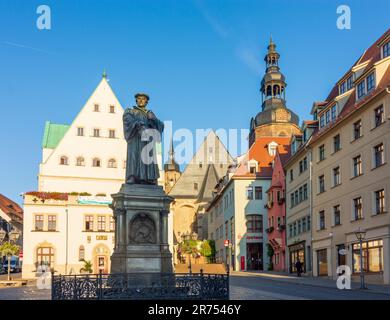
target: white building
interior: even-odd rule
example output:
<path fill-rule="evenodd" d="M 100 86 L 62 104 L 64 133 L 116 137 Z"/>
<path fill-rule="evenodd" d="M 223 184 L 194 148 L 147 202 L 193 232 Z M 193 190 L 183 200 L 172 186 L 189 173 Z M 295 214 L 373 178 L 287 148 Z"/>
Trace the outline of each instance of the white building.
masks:
<path fill-rule="evenodd" d="M 48 264 L 59 273 L 79 273 L 84 264 L 83 260 L 90 261 L 94 272 L 101 270 L 108 272 L 110 268 L 110 258 L 114 245 L 114 221 L 112 217 L 112 210 L 107 206 L 111 201 L 111 194 L 118 192 L 125 176 L 126 144 L 123 133 L 122 115 L 124 111 L 109 84 L 104 74 L 102 80 L 70 126 L 46 122 L 42 144 L 43 152 L 38 177 L 38 192 L 26 193 L 24 197 L 24 249 L 23 278 L 31 278 L 36 276 L 37 267 L 42 264 Z M 162 160 L 161 145 L 158 145 L 158 156 L 160 169 Z M 163 185 L 164 175 L 161 171 L 159 184 Z"/>

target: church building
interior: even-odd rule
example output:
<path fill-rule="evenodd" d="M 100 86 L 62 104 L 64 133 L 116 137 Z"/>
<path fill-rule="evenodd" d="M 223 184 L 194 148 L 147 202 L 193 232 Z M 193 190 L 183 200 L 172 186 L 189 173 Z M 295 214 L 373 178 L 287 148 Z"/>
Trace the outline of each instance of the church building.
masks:
<path fill-rule="evenodd" d="M 226 175 L 223 185 L 218 185 L 218 192 L 207 209 L 207 215 L 209 222 L 209 238 L 216 241 L 217 261 L 226 263 L 235 270 L 267 270 L 270 265 L 270 259 L 267 248 L 268 240 L 266 230 L 268 228 L 267 193 L 271 185 L 274 159 L 277 152 L 283 157 L 289 153 L 291 135 L 300 133 L 298 116 L 287 108 L 285 96 L 286 84 L 284 75 L 280 72 L 279 63 L 280 56 L 276 49 L 276 45 L 271 39 L 268 46 L 268 51 L 265 57 L 266 67 L 266 72 L 261 82 L 260 90 L 262 98 L 262 109 L 250 122 L 249 149 L 245 155 L 237 162 L 237 166 Z"/>

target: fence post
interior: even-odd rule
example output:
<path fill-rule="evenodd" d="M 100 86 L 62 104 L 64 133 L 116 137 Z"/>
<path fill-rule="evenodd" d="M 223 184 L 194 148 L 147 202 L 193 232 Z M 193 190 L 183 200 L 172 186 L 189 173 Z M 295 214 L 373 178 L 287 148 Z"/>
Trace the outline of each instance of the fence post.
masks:
<path fill-rule="evenodd" d="M 200 293 L 200 299 L 203 300 L 204 300 L 204 278 L 203 269 L 200 269 L 200 288 L 201 286 Z"/>
<path fill-rule="evenodd" d="M 98 278 L 98 300 L 102 300 L 103 294 L 102 295 L 103 287 L 102 289 L 103 284 L 102 277 L 102 271 L 100 268 Z"/>
<path fill-rule="evenodd" d="M 227 300 L 230 300 L 230 266 L 227 271 L 227 278 L 226 282 L 227 286 Z"/>
<path fill-rule="evenodd" d="M 76 275 L 74 275 L 74 279 L 73 284 L 74 288 L 73 289 L 73 300 L 78 300 L 77 291 L 77 280 Z"/>
<path fill-rule="evenodd" d="M 51 300 L 54 300 L 54 272 L 55 271 L 51 270 Z"/>

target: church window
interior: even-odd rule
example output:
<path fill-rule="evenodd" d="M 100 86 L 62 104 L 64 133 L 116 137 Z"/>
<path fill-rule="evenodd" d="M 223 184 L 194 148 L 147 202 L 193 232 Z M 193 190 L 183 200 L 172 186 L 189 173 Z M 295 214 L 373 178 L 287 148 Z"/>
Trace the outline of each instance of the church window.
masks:
<path fill-rule="evenodd" d="M 274 95 L 273 93 L 274 96 L 279 96 L 280 94 L 280 89 L 279 85 L 274 85 L 273 91 Z"/>
<path fill-rule="evenodd" d="M 95 128 L 94 130 L 93 128 L 93 136 L 96 137 L 100 137 L 100 129 Z"/>
<path fill-rule="evenodd" d="M 68 158 L 66 156 L 62 156 L 60 159 L 60 165 L 68 165 Z"/>
<path fill-rule="evenodd" d="M 82 127 L 78 127 L 77 130 L 77 136 L 84 136 L 84 128 Z"/>
<path fill-rule="evenodd" d="M 94 104 L 94 112 L 99 112 L 100 111 L 99 108 L 99 104 Z"/>
<path fill-rule="evenodd" d="M 115 106 L 111 105 L 110 106 L 110 113 L 115 113 Z"/>
<path fill-rule="evenodd" d="M 93 167 L 101 167 L 101 160 L 98 158 L 94 158 L 93 161 Z"/>
<path fill-rule="evenodd" d="M 267 86 L 266 95 L 267 97 L 272 96 L 272 88 L 269 84 L 269 86 Z"/>
<path fill-rule="evenodd" d="M 108 164 L 108 168 L 116 168 L 116 160 L 112 158 L 113 159 L 109 159 Z"/>
<path fill-rule="evenodd" d="M 76 166 L 83 166 L 85 165 L 85 161 L 83 157 L 78 157 L 76 160 Z"/>

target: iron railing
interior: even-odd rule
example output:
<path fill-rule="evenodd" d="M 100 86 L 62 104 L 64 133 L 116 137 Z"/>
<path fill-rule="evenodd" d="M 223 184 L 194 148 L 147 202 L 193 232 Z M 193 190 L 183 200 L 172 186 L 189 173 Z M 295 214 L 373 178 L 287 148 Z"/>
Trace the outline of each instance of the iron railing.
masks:
<path fill-rule="evenodd" d="M 229 274 L 206 274 L 202 273 L 182 274 L 130 273 L 126 274 L 106 274 L 56 275 L 52 274 L 52 300 L 118 300 L 176 299 L 205 300 L 229 300 Z"/>

